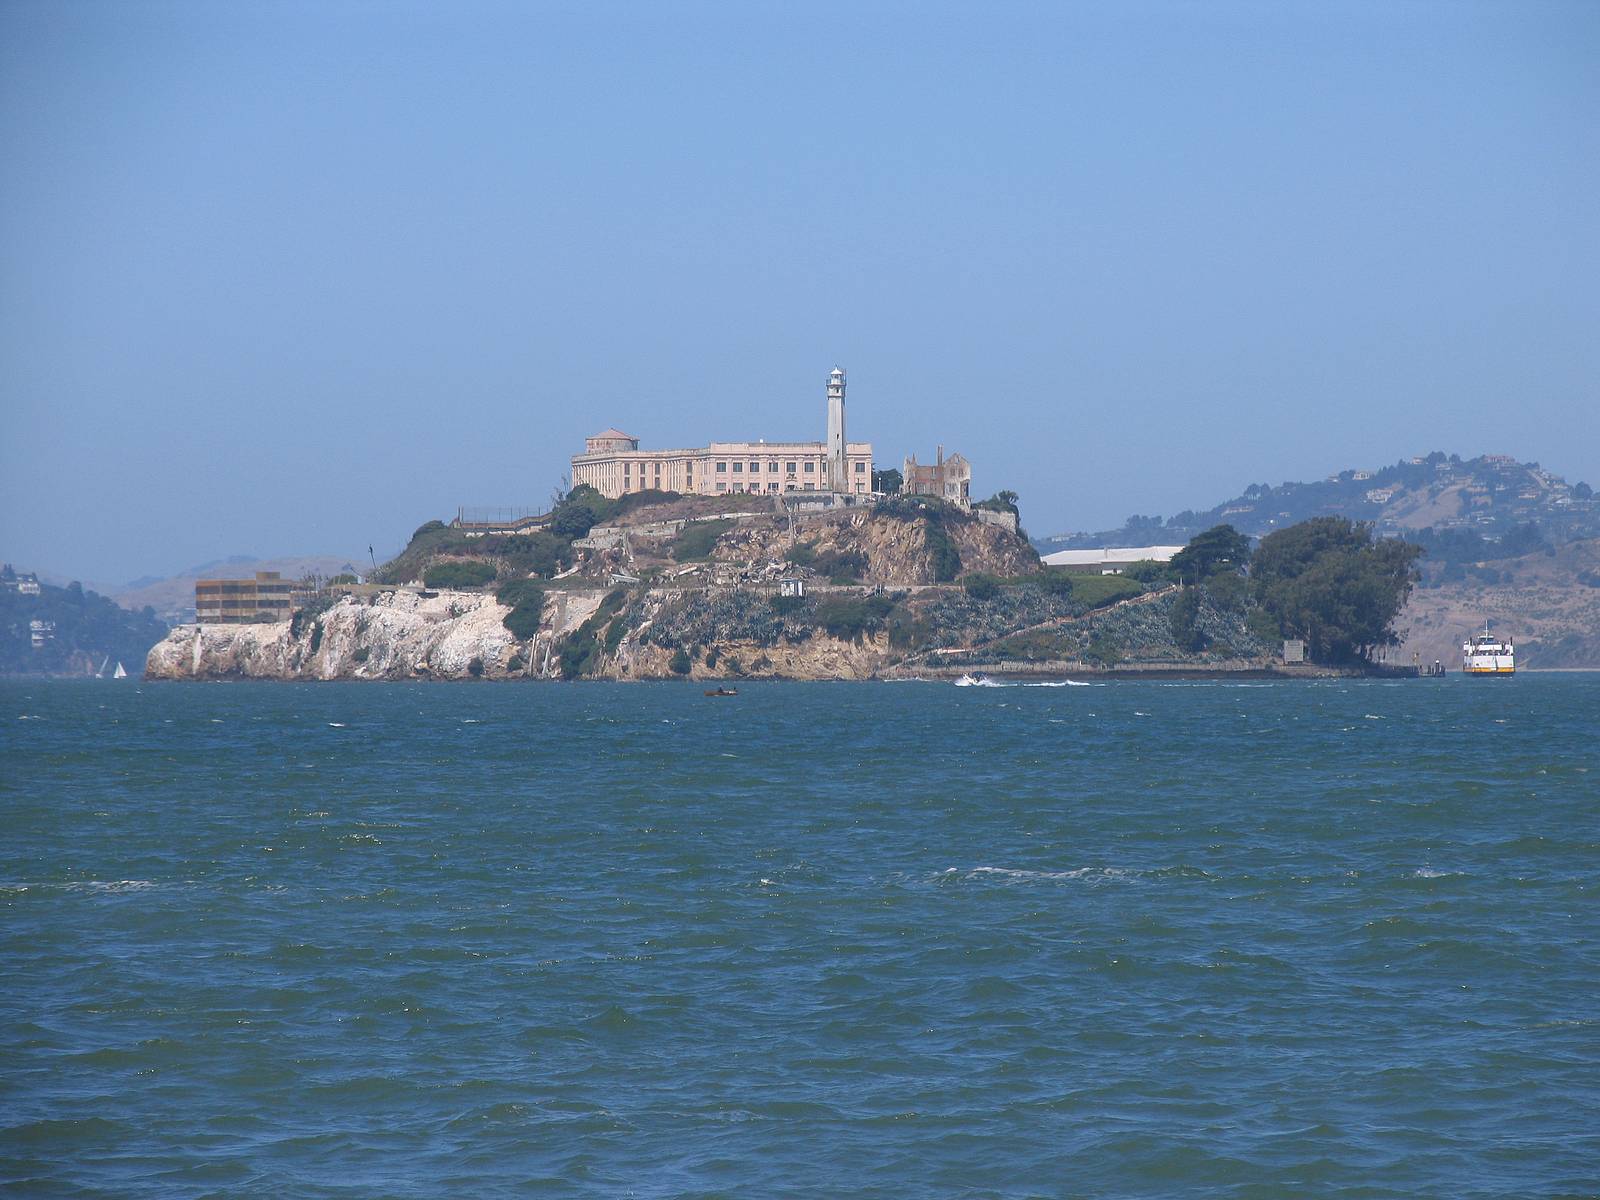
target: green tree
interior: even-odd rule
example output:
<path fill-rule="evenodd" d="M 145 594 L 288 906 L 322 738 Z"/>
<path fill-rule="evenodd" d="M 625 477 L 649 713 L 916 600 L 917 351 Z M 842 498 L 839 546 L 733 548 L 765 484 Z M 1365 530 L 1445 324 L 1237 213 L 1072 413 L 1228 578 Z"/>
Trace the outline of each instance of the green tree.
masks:
<path fill-rule="evenodd" d="M 1029 577 L 1028 582 L 1050 596 L 1069 597 L 1073 594 L 1073 582 L 1070 572 L 1060 568 L 1046 567 L 1038 573 Z"/>
<path fill-rule="evenodd" d="M 1198 587 L 1185 586 L 1179 593 L 1170 610 L 1169 623 L 1174 641 L 1180 649 L 1190 652 L 1197 652 L 1205 648 L 1207 639 L 1199 629 L 1197 623 L 1200 611 L 1201 596 Z"/>
<path fill-rule="evenodd" d="M 679 646 L 671 658 L 669 665 L 672 672 L 681 676 L 690 674 L 692 663 L 685 647 Z"/>
<path fill-rule="evenodd" d="M 903 486 L 903 477 L 900 470 L 893 468 L 889 468 L 882 470 L 873 470 L 871 486 L 874 492 L 885 494 L 897 494 Z"/>
<path fill-rule="evenodd" d="M 549 529 L 556 536 L 568 541 L 586 536 L 591 528 L 611 515 L 616 504 L 590 485 L 579 485 L 569 491 L 553 508 Z"/>
<path fill-rule="evenodd" d="M 1133 580 L 1145 585 L 1162 584 L 1175 581 L 1178 575 L 1169 562 L 1146 559 L 1128 564 L 1121 572 L 1121 577 Z"/>
<path fill-rule="evenodd" d="M 976 502 L 972 507 L 1001 512 L 1009 512 L 1017 516 L 1020 520 L 1019 494 L 1010 490 L 1001 490 L 987 500 Z"/>
<path fill-rule="evenodd" d="M 968 596 L 980 602 L 996 598 L 1001 592 L 1000 581 L 992 575 L 983 573 L 973 573 L 965 577 L 962 582 Z"/>
<path fill-rule="evenodd" d="M 1248 537 L 1238 532 L 1232 525 L 1223 524 L 1211 528 L 1195 536 L 1183 549 L 1173 556 L 1170 566 L 1180 582 L 1198 584 L 1215 575 L 1243 570 L 1249 563 L 1251 556 L 1250 542 Z"/>
<path fill-rule="evenodd" d="M 1276 621 L 1280 635 L 1305 638 L 1313 661 L 1332 663 L 1365 661 L 1375 648 L 1399 642 L 1392 626 L 1418 578 L 1416 563 L 1422 547 L 1394 539 L 1375 540 L 1370 525 L 1339 517 L 1320 517 L 1270 534 L 1258 545 L 1252 564 L 1251 587 L 1259 603 Z"/>
<path fill-rule="evenodd" d="M 596 522 L 595 515 L 589 507 L 581 504 L 564 504 L 556 510 L 551 519 L 549 527 L 550 532 L 558 538 L 568 542 L 585 537 Z"/>

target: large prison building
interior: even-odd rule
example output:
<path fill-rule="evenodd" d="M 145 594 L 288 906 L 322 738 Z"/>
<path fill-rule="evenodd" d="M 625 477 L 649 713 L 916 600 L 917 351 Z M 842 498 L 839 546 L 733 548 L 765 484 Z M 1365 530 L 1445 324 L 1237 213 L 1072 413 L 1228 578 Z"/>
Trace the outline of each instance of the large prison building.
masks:
<path fill-rule="evenodd" d="M 871 443 L 845 441 L 844 370 L 835 367 L 828 380 L 828 440 L 811 442 L 727 441 L 690 449 L 640 450 L 639 439 L 613 427 L 586 439 L 585 452 L 571 458 L 571 484 L 591 486 L 609 498 L 651 489 L 689 494 L 772 493 L 815 491 L 865 493 L 871 490 L 873 456 Z"/>

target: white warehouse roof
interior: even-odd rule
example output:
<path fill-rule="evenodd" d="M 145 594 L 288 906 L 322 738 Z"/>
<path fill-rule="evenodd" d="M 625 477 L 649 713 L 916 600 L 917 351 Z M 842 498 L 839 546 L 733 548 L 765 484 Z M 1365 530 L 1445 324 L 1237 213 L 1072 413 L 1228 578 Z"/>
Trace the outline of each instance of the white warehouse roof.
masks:
<path fill-rule="evenodd" d="M 1042 557 L 1042 562 L 1051 566 L 1075 566 L 1122 565 L 1148 560 L 1163 562 L 1170 561 L 1183 546 L 1148 546 L 1144 547 L 1122 547 L 1059 551 Z"/>

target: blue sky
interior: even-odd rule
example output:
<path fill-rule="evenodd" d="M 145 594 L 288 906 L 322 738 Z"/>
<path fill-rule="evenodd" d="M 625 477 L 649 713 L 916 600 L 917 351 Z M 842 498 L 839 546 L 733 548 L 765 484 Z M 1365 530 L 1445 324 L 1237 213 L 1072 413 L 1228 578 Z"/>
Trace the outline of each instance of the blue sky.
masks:
<path fill-rule="evenodd" d="M 1426 452 L 1506 452 L 1600 485 L 1600 4 L 1509 4 L 69 4 L 12 2 L 0 9 L 0 389 L 0 553 L 18 564 L 111 581 L 234 554 L 393 552 L 416 525 L 465 505 L 543 503 L 585 434 L 615 423 L 653 446 L 824 435 L 823 380 L 835 361 L 849 369 L 851 437 L 871 439 L 880 465 L 945 444 L 973 459 L 978 490 L 1016 489 L 1033 533 L 1112 526 L 1128 515 L 1207 507 L 1243 489 Z"/>

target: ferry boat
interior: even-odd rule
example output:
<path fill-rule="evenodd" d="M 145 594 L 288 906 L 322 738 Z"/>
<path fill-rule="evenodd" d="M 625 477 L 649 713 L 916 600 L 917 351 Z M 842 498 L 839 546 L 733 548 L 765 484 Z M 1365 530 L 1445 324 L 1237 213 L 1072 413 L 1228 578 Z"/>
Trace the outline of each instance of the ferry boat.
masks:
<path fill-rule="evenodd" d="M 1508 676 L 1515 673 L 1514 647 L 1510 639 L 1501 639 L 1491 634 L 1487 619 L 1482 634 L 1476 634 L 1463 644 L 1463 673 L 1470 675 L 1489 675 Z"/>

